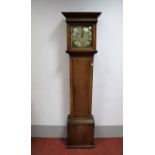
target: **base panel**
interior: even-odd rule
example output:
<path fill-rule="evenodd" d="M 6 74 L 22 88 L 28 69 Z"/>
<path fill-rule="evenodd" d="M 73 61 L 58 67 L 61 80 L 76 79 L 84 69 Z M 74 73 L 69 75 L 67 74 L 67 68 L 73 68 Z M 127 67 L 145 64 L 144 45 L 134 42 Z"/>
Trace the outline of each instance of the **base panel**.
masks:
<path fill-rule="evenodd" d="M 91 118 L 72 118 L 69 114 L 67 124 L 67 146 L 65 147 L 71 147 L 80 148 L 84 147 L 85 148 L 90 147 L 88 148 L 92 147 L 96 147 L 94 145 L 94 127 L 95 125 L 94 120 L 92 115 Z"/>

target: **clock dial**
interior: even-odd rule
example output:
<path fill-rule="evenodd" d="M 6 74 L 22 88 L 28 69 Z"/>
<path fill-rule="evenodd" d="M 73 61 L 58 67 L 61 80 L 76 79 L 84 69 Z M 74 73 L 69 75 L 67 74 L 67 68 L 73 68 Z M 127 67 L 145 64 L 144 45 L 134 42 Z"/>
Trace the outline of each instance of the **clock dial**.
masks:
<path fill-rule="evenodd" d="M 71 43 L 73 48 L 88 48 L 92 47 L 92 26 L 72 26 L 71 29 Z"/>

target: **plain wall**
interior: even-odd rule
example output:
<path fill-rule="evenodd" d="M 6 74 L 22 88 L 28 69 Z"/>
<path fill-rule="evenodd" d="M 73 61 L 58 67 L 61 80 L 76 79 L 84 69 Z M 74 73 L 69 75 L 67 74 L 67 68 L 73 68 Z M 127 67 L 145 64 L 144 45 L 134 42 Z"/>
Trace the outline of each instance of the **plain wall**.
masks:
<path fill-rule="evenodd" d="M 66 26 L 65 19 L 61 13 L 63 11 L 101 11 L 102 13 L 98 20 L 97 27 L 97 48 L 98 52 L 94 58 L 93 88 L 93 101 L 92 110 L 95 120 L 95 125 L 101 126 L 114 125 L 122 125 L 123 121 L 122 120 L 123 92 L 122 82 L 123 84 L 122 75 L 122 0 L 76 0 L 78 1 L 70 0 L 32 0 L 32 125 L 49 125 L 54 126 L 61 125 L 66 125 L 67 117 L 69 113 L 69 55 L 65 53 L 66 47 Z"/>

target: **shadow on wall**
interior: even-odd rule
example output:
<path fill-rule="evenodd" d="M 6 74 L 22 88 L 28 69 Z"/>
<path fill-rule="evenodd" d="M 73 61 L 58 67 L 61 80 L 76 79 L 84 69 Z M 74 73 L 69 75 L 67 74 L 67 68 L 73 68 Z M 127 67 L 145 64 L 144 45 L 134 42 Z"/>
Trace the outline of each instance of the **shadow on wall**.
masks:
<path fill-rule="evenodd" d="M 55 73 L 51 73 L 53 74 L 57 74 L 57 77 L 60 77 L 61 82 L 59 86 L 61 87 L 60 90 L 62 91 L 59 95 L 61 99 L 57 99 L 60 101 L 61 101 L 61 106 L 62 112 L 60 112 L 61 116 L 61 120 L 66 120 L 67 122 L 67 116 L 69 113 L 69 77 L 69 55 L 65 52 L 66 48 L 66 24 L 65 20 L 62 20 L 56 27 L 50 37 L 50 41 L 56 46 L 53 48 L 57 50 L 53 51 L 51 48 L 51 50 L 55 56 L 56 58 L 56 63 L 54 64 L 58 65 L 55 67 Z M 65 131 L 65 130 L 64 130 L 62 134 L 63 136 Z M 52 96 L 54 96 L 53 94 Z M 57 110 L 56 108 L 55 110 Z M 56 94 L 56 91 L 55 92 Z M 53 116 L 54 118 L 54 115 Z"/>

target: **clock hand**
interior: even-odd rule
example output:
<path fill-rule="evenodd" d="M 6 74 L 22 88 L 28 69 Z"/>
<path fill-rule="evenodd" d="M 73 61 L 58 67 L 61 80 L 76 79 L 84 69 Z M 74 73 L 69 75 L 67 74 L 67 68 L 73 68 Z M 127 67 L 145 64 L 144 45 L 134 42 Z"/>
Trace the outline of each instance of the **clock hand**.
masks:
<path fill-rule="evenodd" d="M 84 31 L 83 33 L 83 29 L 82 32 L 81 39 L 83 39 Z"/>

